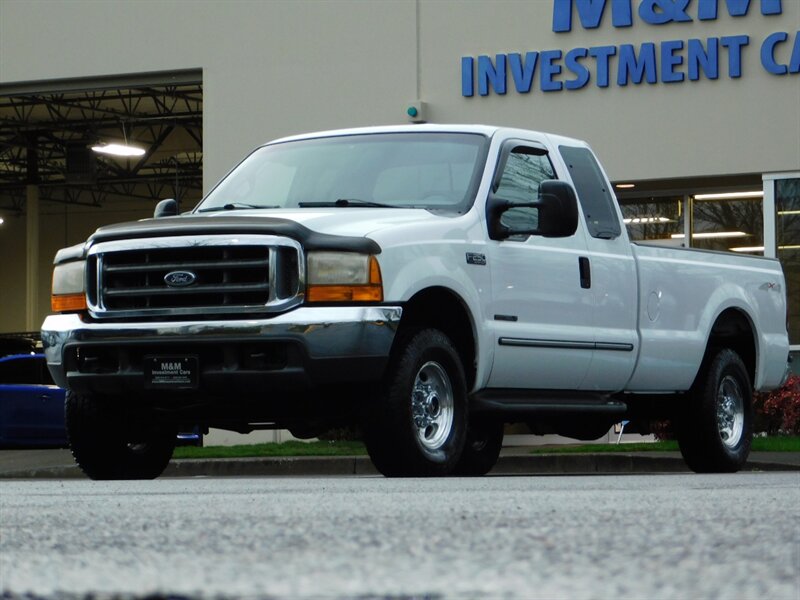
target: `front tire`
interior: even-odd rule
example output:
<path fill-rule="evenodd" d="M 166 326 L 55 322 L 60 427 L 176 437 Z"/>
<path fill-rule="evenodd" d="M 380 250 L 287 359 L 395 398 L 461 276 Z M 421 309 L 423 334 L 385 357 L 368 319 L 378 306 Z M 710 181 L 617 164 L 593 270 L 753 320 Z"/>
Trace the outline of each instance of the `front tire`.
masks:
<path fill-rule="evenodd" d="M 365 406 L 365 441 L 371 459 L 378 470 L 386 476 L 443 476 L 452 472 L 460 458 L 466 437 L 467 421 L 466 383 L 461 361 L 450 339 L 438 329 L 424 329 L 410 332 L 399 339 L 385 376 L 381 397 L 376 400 L 368 400 Z"/>
<path fill-rule="evenodd" d="M 705 361 L 697 380 L 690 394 L 689 402 L 676 424 L 676 432 L 681 453 L 689 468 L 698 473 L 725 472 L 729 473 L 739 471 L 749 456 L 753 432 L 752 385 L 744 364 L 737 353 L 729 349 L 722 349 Z"/>
<path fill-rule="evenodd" d="M 69 392 L 66 397 L 65 414 L 69 446 L 77 464 L 88 477 L 95 480 L 140 479 L 153 479 L 159 476 L 167 466 L 175 448 L 177 429 L 167 425 L 140 422 L 133 426 L 120 405 L 121 399 Z"/>

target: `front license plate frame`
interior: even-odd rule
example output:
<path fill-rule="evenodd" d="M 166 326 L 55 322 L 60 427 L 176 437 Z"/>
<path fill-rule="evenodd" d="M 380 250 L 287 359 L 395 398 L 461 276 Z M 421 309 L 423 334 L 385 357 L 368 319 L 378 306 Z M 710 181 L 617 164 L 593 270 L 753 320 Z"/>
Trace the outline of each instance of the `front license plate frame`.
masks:
<path fill-rule="evenodd" d="M 197 389 L 199 382 L 199 357 L 191 355 L 149 355 L 144 357 L 143 369 L 144 375 L 144 386 L 149 389 Z"/>

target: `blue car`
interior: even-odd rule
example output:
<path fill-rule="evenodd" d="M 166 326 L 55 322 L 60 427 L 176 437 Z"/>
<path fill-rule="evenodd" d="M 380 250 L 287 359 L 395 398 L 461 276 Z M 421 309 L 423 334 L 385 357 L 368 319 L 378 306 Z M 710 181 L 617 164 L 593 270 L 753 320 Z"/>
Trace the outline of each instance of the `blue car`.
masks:
<path fill-rule="evenodd" d="M 43 354 L 29 353 L 0 357 L 0 447 L 16 448 L 68 447 L 65 425 L 65 390 L 56 386 L 51 377 Z M 176 446 L 203 446 L 203 434 L 198 426 L 178 433 Z"/>
<path fill-rule="evenodd" d="M 67 443 L 64 418 L 65 390 L 55 386 L 48 371 L 44 355 L 40 354 L 16 354 L 0 358 L 0 446 L 9 447 L 65 447 Z"/>

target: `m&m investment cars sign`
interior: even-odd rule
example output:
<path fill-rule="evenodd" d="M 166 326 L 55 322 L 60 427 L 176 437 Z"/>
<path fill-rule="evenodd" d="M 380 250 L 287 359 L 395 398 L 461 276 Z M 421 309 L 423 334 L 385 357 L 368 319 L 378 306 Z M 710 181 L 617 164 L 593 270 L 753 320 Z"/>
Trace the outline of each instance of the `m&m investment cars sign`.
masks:
<path fill-rule="evenodd" d="M 599 88 L 642 84 L 693 82 L 703 79 L 715 80 L 723 76 L 733 79 L 742 77 L 742 57 L 751 47 L 759 46 L 761 67 L 775 76 L 797 75 L 800 71 L 800 32 L 775 31 L 761 40 L 752 40 L 748 34 L 642 43 L 637 47 L 632 44 L 608 45 L 499 54 L 461 57 L 462 96 L 505 94 L 510 90 L 523 94 L 531 92 L 536 87 L 543 92 L 580 89 L 592 84 Z M 775 18 L 783 14 L 782 0 L 631 0 L 553 0 L 552 30 L 557 33 L 571 33 L 575 16 L 583 29 L 595 29 L 601 26 L 604 14 L 610 13 L 612 27 L 617 28 L 631 27 L 637 19 L 646 25 L 661 26 L 696 21 L 716 21 L 721 10 L 726 10 L 731 17 L 752 17 L 751 4 L 760 4 L 760 18 Z"/>

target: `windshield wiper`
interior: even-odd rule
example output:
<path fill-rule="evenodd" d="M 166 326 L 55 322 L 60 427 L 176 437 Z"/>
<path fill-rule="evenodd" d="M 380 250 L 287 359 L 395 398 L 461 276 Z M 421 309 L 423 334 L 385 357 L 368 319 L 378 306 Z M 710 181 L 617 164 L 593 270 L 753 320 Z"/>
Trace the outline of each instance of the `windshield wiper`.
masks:
<path fill-rule="evenodd" d="M 365 200 L 342 198 L 332 202 L 328 201 L 318 202 L 301 202 L 297 205 L 302 208 L 338 207 L 367 207 L 390 208 L 398 208 L 394 206 Z"/>
<path fill-rule="evenodd" d="M 258 209 L 268 209 L 281 208 L 277 205 L 261 205 L 236 202 L 232 203 L 227 203 L 221 206 L 206 208 L 201 208 L 195 212 L 208 212 L 226 210 Z"/>

